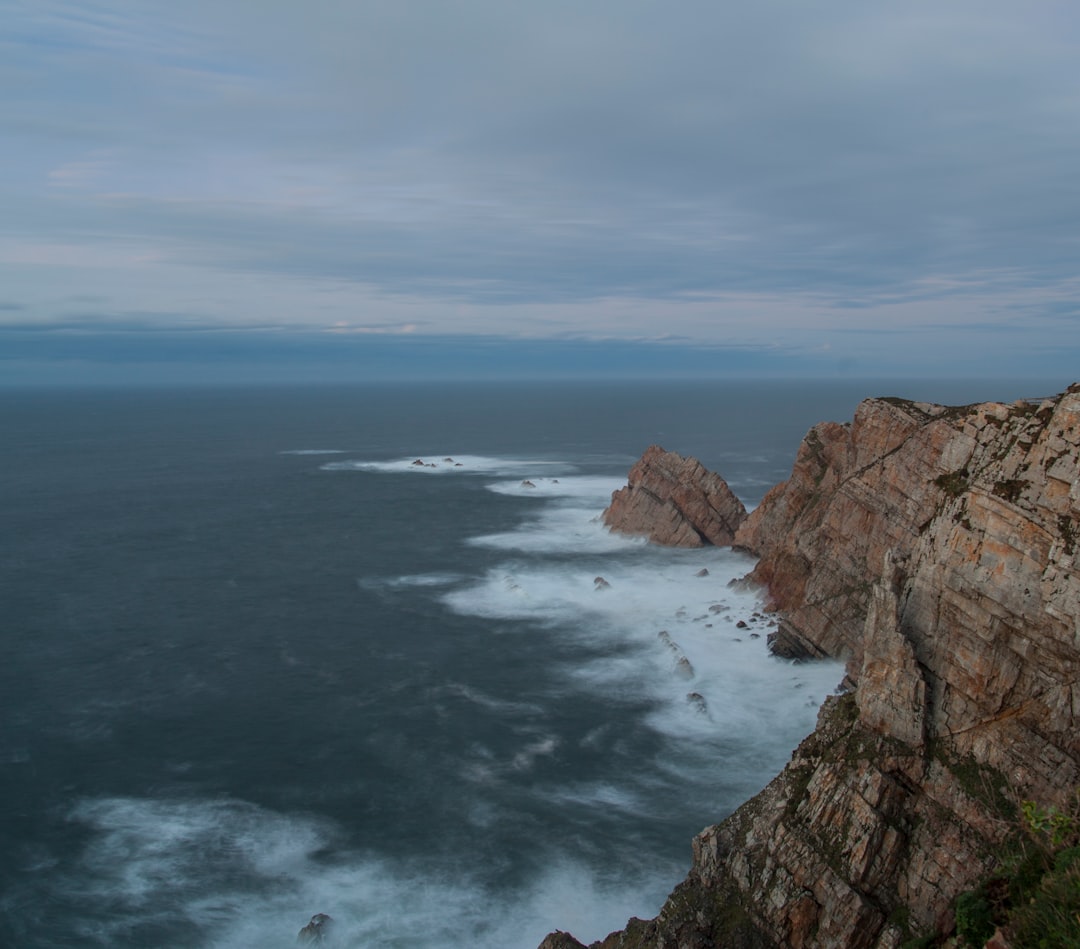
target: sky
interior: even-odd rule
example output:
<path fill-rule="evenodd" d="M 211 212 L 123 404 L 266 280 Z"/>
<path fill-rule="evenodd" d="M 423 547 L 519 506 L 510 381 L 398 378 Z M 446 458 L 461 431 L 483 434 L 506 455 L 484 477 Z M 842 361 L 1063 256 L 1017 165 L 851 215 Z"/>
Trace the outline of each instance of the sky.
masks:
<path fill-rule="evenodd" d="M 319 380 L 463 376 L 772 376 L 1080 378 L 1080 6 L 1073 0 L 906 0 L 902 3 L 698 0 L 304 0 L 0 0 L 0 385 L 134 381 Z"/>

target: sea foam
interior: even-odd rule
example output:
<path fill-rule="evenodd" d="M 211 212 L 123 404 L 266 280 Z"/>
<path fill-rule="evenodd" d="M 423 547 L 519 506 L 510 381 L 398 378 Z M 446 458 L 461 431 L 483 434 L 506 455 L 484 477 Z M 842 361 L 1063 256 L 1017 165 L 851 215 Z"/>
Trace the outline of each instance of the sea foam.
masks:
<path fill-rule="evenodd" d="M 496 890 L 450 860 L 406 861 L 339 849 L 341 830 L 328 821 L 279 813 L 238 800 L 106 798 L 82 801 L 69 816 L 91 834 L 78 867 L 74 867 L 53 899 L 63 900 L 73 895 L 100 912 L 81 920 L 78 928 L 91 944 L 131 943 L 135 933 L 188 932 L 182 943 L 212 949 L 292 945 L 300 928 L 317 912 L 329 912 L 334 921 L 326 947 L 374 946 L 431 949 L 468 945 L 484 949 L 533 949 L 556 921 L 587 936 L 602 936 L 640 907 L 663 898 L 645 876 L 657 874 L 655 865 L 645 873 L 625 867 L 605 878 L 555 853 L 546 854 L 545 869 L 524 886 Z"/>
<path fill-rule="evenodd" d="M 574 470 L 573 466 L 560 461 L 517 459 L 512 458 L 469 455 L 442 455 L 436 454 L 387 460 L 368 460 L 358 459 L 327 463 L 321 467 L 329 471 L 356 471 L 382 473 L 461 474 L 511 475 L 521 473 L 526 476 L 544 471 L 549 475 L 563 471 L 570 472 Z"/>

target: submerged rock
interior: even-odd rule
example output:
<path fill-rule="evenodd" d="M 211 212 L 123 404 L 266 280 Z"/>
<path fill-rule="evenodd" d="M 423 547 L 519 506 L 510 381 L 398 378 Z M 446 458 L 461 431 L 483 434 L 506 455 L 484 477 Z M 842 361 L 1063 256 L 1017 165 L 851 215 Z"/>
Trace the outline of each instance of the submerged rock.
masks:
<path fill-rule="evenodd" d="M 324 913 L 317 913 L 311 918 L 310 922 L 299 931 L 297 941 L 303 945 L 318 944 L 324 941 L 333 922 L 332 917 Z"/>
<path fill-rule="evenodd" d="M 704 715 L 708 715 L 708 708 L 705 698 L 698 691 L 688 692 L 686 698 L 690 705 L 699 713 Z"/>

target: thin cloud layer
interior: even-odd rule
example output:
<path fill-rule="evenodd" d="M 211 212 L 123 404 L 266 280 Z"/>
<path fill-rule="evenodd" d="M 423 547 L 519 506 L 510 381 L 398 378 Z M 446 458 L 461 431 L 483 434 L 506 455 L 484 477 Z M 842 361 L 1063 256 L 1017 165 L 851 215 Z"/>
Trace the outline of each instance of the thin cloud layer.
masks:
<path fill-rule="evenodd" d="M 10 11 L 0 46 L 0 115 L 8 142 L 0 231 L 1 327 L 31 318 L 45 330 L 92 311 L 102 324 L 212 327 L 367 328 L 412 324 L 420 334 L 643 340 L 671 333 L 708 345 L 839 353 L 871 372 L 903 353 L 916 371 L 928 347 L 949 346 L 952 361 L 1024 361 L 1031 372 L 1048 349 L 1076 356 L 1080 197 L 1080 14 L 1066 3 L 911 3 L 885 10 L 854 2 L 666 5 L 636 0 L 526 5 L 484 0 L 290 4 L 274 0 L 37 2 Z"/>

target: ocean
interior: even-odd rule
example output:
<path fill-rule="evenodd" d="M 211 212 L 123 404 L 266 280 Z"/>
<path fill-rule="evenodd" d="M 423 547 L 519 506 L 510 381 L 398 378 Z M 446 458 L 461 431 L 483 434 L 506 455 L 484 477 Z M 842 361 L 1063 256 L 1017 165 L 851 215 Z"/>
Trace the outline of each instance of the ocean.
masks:
<path fill-rule="evenodd" d="M 644 447 L 657 442 L 720 471 L 749 507 L 788 473 L 802 435 L 816 420 L 850 418 L 868 383 L 797 383 L 384 385 L 367 387 L 5 392 L 0 397 L 4 461 L 0 475 L 0 945 L 16 947 L 287 947 L 316 912 L 332 916 L 327 946 L 532 948 L 556 926 L 593 941 L 635 916 L 652 916 L 689 866 L 691 836 L 758 791 L 782 766 L 843 674 L 837 662 L 795 664 L 767 654 L 769 623 L 753 592 L 732 585 L 754 562 L 728 550 L 668 550 L 606 532 L 598 516 Z"/>

